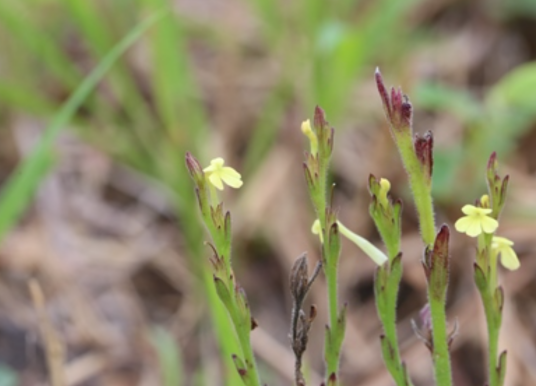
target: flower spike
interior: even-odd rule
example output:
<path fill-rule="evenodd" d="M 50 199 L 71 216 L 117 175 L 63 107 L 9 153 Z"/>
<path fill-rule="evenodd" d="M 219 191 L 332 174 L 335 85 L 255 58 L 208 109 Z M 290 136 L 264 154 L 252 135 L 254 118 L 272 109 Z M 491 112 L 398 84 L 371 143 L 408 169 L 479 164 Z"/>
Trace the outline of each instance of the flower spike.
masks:
<path fill-rule="evenodd" d="M 466 205 L 462 208 L 462 212 L 466 215 L 456 221 L 455 226 L 456 230 L 461 233 L 465 233 L 471 237 L 475 237 L 484 232 L 490 234 L 494 232 L 498 227 L 498 221 L 488 215 L 492 213 L 492 209 L 479 208 L 472 205 Z"/>
<path fill-rule="evenodd" d="M 218 190 L 223 190 L 224 186 L 223 183 L 233 188 L 237 189 L 241 187 L 243 183 L 241 179 L 241 175 L 233 168 L 224 166 L 224 158 L 219 157 L 212 160 L 209 166 L 203 169 L 212 185 L 214 185 Z"/>

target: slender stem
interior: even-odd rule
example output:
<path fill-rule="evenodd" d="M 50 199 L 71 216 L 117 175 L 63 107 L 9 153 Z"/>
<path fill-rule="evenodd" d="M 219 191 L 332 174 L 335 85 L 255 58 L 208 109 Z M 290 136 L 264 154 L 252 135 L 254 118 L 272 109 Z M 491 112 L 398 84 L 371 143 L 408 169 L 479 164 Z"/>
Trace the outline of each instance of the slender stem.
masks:
<path fill-rule="evenodd" d="M 244 357 L 249 373 L 253 374 L 251 378 L 252 382 L 251 385 L 246 386 L 261 386 L 261 384 L 257 368 L 255 359 L 251 345 L 250 341 L 249 332 L 247 333 L 239 333 L 239 337 L 240 343 L 242 347 Z M 244 327 L 249 330 L 249 325 Z M 245 330 L 242 327 L 241 331 Z"/>
<path fill-rule="evenodd" d="M 322 246 L 324 261 L 323 261 L 328 293 L 328 307 L 330 327 L 330 338 L 333 339 L 339 336 L 338 327 L 338 268 L 338 262 L 339 256 L 332 256 L 328 247 L 329 231 L 326 222 L 326 208 L 328 207 L 327 198 L 327 171 L 321 171 L 319 177 L 319 189 L 316 197 L 312 197 L 314 206 L 322 228 L 324 241 Z M 332 341 L 331 345 L 325 344 L 324 351 L 326 363 L 327 377 L 334 373 L 338 375 L 340 355 L 340 345 L 335 345 Z"/>
<path fill-rule="evenodd" d="M 395 135 L 397 144 L 405 167 L 409 176 L 409 180 L 418 214 L 421 232 L 421 236 L 426 246 L 430 248 L 434 246 L 436 232 L 433 205 L 431 194 L 431 182 L 424 172 L 422 165 L 418 159 L 414 150 L 412 135 Z M 452 386 L 452 375 L 449 351 L 445 303 L 445 297 L 438 299 L 433 296 L 431 287 L 429 285 L 428 293 L 431 315 L 432 327 L 433 355 L 434 369 L 437 386 Z"/>
<path fill-rule="evenodd" d="M 488 340 L 489 344 L 488 353 L 488 372 L 489 386 L 499 386 L 499 379 L 497 369 L 498 348 L 499 328 L 495 326 L 493 321 L 489 320 L 487 316 L 488 332 Z"/>
<path fill-rule="evenodd" d="M 450 361 L 448 340 L 445 305 L 444 300 L 438 300 L 433 298 L 430 287 L 429 290 L 429 299 L 432 324 L 433 354 L 434 369 L 437 386 L 452 386 L 451 371 L 451 365 Z"/>
<path fill-rule="evenodd" d="M 407 172 L 415 203 L 419 218 L 419 222 L 421 231 L 421 236 L 425 244 L 430 247 L 434 244 L 435 238 L 435 225 L 433 205 L 431 194 L 431 182 L 426 181 L 420 161 L 416 158 L 411 135 L 397 135 L 396 140 L 402 160 Z"/>
<path fill-rule="evenodd" d="M 252 381 L 250 382 L 242 381 L 248 386 L 260 386 L 261 384 L 250 340 L 250 320 L 244 320 L 244 318 L 240 316 L 239 306 L 235 298 L 233 297 L 228 309 L 229 314 L 234 325 L 236 333 L 247 368 L 247 370 L 251 376 L 247 378 Z"/>
<path fill-rule="evenodd" d="M 209 269 L 203 266 L 203 281 L 205 292 L 207 296 L 209 304 L 209 308 L 212 315 L 212 321 L 214 325 L 218 342 L 224 357 L 225 367 L 226 373 L 225 380 L 225 386 L 234 386 L 240 384 L 241 379 L 236 370 L 235 364 L 232 359 L 232 355 L 238 353 L 240 349 L 239 342 L 237 342 L 235 333 L 227 312 L 224 306 L 219 299 L 215 289 L 212 274 Z"/>
<path fill-rule="evenodd" d="M 486 319 L 488 336 L 488 376 L 489 386 L 501 386 L 499 380 L 499 375 L 497 371 L 498 345 L 500 326 L 498 323 L 498 319 L 496 314 L 498 311 L 494 305 L 493 295 L 493 290 L 490 286 L 487 291 L 481 294 L 482 302 L 483 302 Z"/>
<path fill-rule="evenodd" d="M 325 266 L 325 272 L 327 284 L 330 327 L 332 336 L 336 336 L 336 330 L 338 327 L 338 294 L 337 271 L 337 263 L 329 260 Z M 326 349 L 327 374 L 328 376 L 333 373 L 338 374 L 340 346 L 335 353 L 332 353 Z M 336 256 L 334 260 L 338 260 Z"/>
<path fill-rule="evenodd" d="M 392 363 L 390 364 L 388 360 L 385 361 L 388 368 L 397 386 L 403 386 L 407 385 L 406 378 L 404 371 L 403 372 L 398 342 L 396 328 L 396 318 L 391 318 L 382 321 L 384 331 L 385 339 L 387 339 L 391 346 L 393 351 Z"/>

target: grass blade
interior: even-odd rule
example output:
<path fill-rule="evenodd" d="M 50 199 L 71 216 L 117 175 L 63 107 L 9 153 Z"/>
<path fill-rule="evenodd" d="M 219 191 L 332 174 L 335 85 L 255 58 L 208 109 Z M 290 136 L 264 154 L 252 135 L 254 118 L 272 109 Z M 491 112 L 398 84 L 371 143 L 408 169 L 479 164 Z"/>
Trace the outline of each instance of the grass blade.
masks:
<path fill-rule="evenodd" d="M 49 125 L 46 129 L 43 136 L 30 156 L 19 165 L 7 181 L 0 195 L 0 240 L 4 237 L 7 231 L 13 226 L 29 203 L 41 181 L 49 169 L 55 139 L 70 120 L 78 109 L 116 61 L 154 24 L 168 13 L 161 11 L 153 14 L 136 26 L 116 45 L 108 53 L 82 82 L 53 118 Z"/>

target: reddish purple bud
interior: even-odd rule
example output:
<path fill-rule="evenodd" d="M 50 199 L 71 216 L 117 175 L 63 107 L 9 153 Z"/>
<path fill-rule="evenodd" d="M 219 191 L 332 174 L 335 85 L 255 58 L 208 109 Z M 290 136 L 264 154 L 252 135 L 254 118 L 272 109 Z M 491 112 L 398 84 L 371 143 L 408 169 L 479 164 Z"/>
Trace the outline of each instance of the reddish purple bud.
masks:
<path fill-rule="evenodd" d="M 390 97 L 387 92 L 379 69 L 376 69 L 375 75 L 377 88 L 381 98 L 386 116 L 393 130 L 402 131 L 411 130 L 412 118 L 412 106 L 407 96 L 403 94 L 401 89 L 396 90 L 395 88 L 391 88 Z"/>
<path fill-rule="evenodd" d="M 190 175 L 197 185 L 201 188 L 204 184 L 205 179 L 204 178 L 204 174 L 203 169 L 200 164 L 190 152 L 187 152 L 185 157 L 186 165 Z"/>
<path fill-rule="evenodd" d="M 449 243 L 450 233 L 449 228 L 445 223 L 441 228 L 436 237 L 434 245 L 433 253 L 435 262 L 441 264 L 442 267 L 448 269 L 449 261 Z"/>
<path fill-rule="evenodd" d="M 327 121 L 325 112 L 318 106 L 316 106 L 314 114 L 313 124 L 315 133 L 317 137 L 320 156 L 320 162 L 327 162 L 327 158 L 331 156 L 333 148 L 334 136 L 334 129 L 330 126 L 328 121 Z M 323 166 L 327 167 L 327 164 Z"/>
<path fill-rule="evenodd" d="M 437 300 L 445 300 L 449 277 L 449 244 L 450 232 L 447 225 L 443 225 L 437 235 L 432 249 L 427 248 L 424 259 L 423 264 L 429 285 L 429 296 L 433 296 Z"/>
<path fill-rule="evenodd" d="M 496 161 L 497 155 L 495 151 L 490 155 L 487 166 L 488 171 L 491 170 L 495 171 L 497 167 L 497 159 Z"/>
<path fill-rule="evenodd" d="M 418 135 L 415 136 L 414 145 L 415 152 L 417 157 L 423 166 L 425 175 L 430 183 L 433 171 L 433 137 L 432 132 L 428 131 L 422 138 Z"/>
<path fill-rule="evenodd" d="M 392 115 L 392 113 L 390 103 L 390 99 L 386 88 L 385 87 L 379 68 L 376 68 L 375 75 L 376 83 L 378 91 L 382 100 L 383 105 L 387 116 L 390 122 Z"/>
<path fill-rule="evenodd" d="M 314 118 L 313 123 L 315 130 L 319 131 L 320 130 L 327 126 L 327 122 L 325 117 L 325 113 L 323 109 L 321 107 L 317 106 L 315 107 Z"/>

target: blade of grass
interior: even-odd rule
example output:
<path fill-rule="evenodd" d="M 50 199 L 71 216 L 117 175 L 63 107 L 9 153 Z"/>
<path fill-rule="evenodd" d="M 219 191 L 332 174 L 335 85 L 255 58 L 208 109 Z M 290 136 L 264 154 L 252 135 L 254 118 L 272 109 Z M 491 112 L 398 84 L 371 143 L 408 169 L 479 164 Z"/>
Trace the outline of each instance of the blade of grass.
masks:
<path fill-rule="evenodd" d="M 153 14 L 133 28 L 99 63 L 94 69 L 82 82 L 53 118 L 36 147 L 30 156 L 19 165 L 6 183 L 0 195 L 0 241 L 15 223 L 28 205 L 40 182 L 46 174 L 48 168 L 43 168 L 43 163 L 52 156 L 54 142 L 62 130 L 70 120 L 84 101 L 102 79 L 115 62 L 153 25 L 164 17 L 167 13 L 161 11 Z"/>
<path fill-rule="evenodd" d="M 27 50 L 33 54 L 38 61 L 51 70 L 54 75 L 62 84 L 74 87 L 81 77 L 79 72 L 68 57 L 61 50 L 58 44 L 47 34 L 40 28 L 40 23 L 34 19 L 38 13 L 34 11 L 33 13 L 24 8 L 26 2 L 10 1 L 0 1 L 0 25 L 7 33 L 7 37 L 16 40 L 20 46 L 20 49 Z"/>
<path fill-rule="evenodd" d="M 183 366 L 181 354 L 178 346 L 170 333 L 164 329 L 156 326 L 150 333 L 151 340 L 157 353 L 160 367 L 162 386 L 181 386 L 183 383 Z"/>

